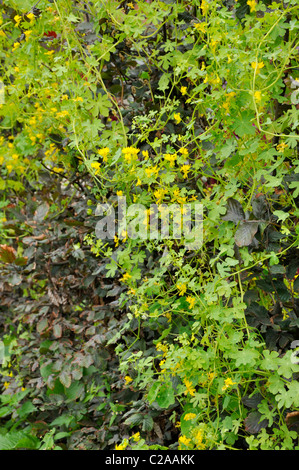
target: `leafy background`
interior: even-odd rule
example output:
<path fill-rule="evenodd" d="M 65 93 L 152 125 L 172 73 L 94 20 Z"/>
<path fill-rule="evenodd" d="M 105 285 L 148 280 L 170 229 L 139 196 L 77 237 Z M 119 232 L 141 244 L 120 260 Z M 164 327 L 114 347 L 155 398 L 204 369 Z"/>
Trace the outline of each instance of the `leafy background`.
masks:
<path fill-rule="evenodd" d="M 187 1 L 86 2 L 52 1 L 0 1 L 1 76 L 5 87 L 5 101 L 0 108 L 0 177 L 1 279 L 0 330 L 5 352 L 1 370 L 0 449 L 148 449 L 294 449 L 298 447 L 299 401 L 298 387 L 299 367 L 294 360 L 294 341 L 298 340 L 298 152 L 298 11 L 296 3 Z M 111 241 L 96 239 L 97 203 L 106 201 L 116 208 L 119 194 L 150 209 L 150 203 L 201 202 L 204 208 L 202 249 L 187 251 L 183 240 L 131 240 L 125 233 Z"/>

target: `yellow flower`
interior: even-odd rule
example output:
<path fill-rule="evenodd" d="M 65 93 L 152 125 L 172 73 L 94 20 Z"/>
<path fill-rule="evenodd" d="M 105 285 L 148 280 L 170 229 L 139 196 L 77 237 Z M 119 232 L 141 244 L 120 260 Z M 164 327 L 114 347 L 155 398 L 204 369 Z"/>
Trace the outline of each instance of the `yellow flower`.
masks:
<path fill-rule="evenodd" d="M 124 282 L 131 278 L 131 275 L 129 273 L 125 273 L 121 279 L 119 279 L 123 282 Z"/>
<path fill-rule="evenodd" d="M 138 433 L 133 434 L 132 437 L 135 442 L 138 442 L 140 439 L 140 432 L 136 432 Z"/>
<path fill-rule="evenodd" d="M 187 285 L 184 283 L 179 283 L 175 286 L 177 287 L 179 291 L 179 295 L 182 296 L 184 295 L 187 289 Z"/>
<path fill-rule="evenodd" d="M 54 54 L 56 52 L 54 50 L 50 50 L 50 51 L 45 52 L 45 56 L 46 55 L 50 56 Z"/>
<path fill-rule="evenodd" d="M 202 23 L 198 23 L 194 24 L 194 26 L 196 29 L 198 31 L 202 33 L 205 33 L 206 31 L 206 23 L 204 22 L 200 22 Z"/>
<path fill-rule="evenodd" d="M 163 344 L 159 342 L 156 345 L 156 346 L 157 351 L 161 351 L 163 352 L 163 356 L 164 358 L 167 354 L 168 350 L 168 346 Z"/>
<path fill-rule="evenodd" d="M 251 66 L 255 71 L 256 68 L 256 74 L 259 74 L 260 70 L 261 69 L 263 68 L 265 64 L 262 62 L 257 62 L 259 63 L 253 62 L 252 61 Z"/>
<path fill-rule="evenodd" d="M 212 39 L 211 42 L 211 49 L 215 51 L 216 47 L 216 46 L 218 43 L 218 41 L 214 39 Z"/>
<path fill-rule="evenodd" d="M 145 169 L 146 176 L 149 178 L 150 178 L 154 175 L 158 176 L 159 170 L 157 166 L 157 165 L 155 166 L 151 166 Z"/>
<path fill-rule="evenodd" d="M 179 443 L 181 447 L 182 443 L 184 445 L 188 447 L 188 446 L 191 441 L 191 439 L 186 437 L 186 436 L 183 435 L 179 437 Z"/>
<path fill-rule="evenodd" d="M 0 36 L 5 37 L 6 37 L 6 35 L 4 31 L 2 30 L 0 30 Z"/>
<path fill-rule="evenodd" d="M 123 195 L 123 191 L 120 190 L 116 192 L 117 196 L 119 196 L 119 197 Z"/>
<path fill-rule="evenodd" d="M 184 393 L 186 396 L 188 393 L 192 396 L 196 395 L 195 394 L 196 389 L 193 386 L 192 382 L 186 379 L 184 379 L 184 383 L 186 387 L 186 389 Z"/>
<path fill-rule="evenodd" d="M 31 23 L 33 23 L 35 19 L 35 16 L 32 12 L 26 15 L 28 19 L 29 19 Z"/>
<path fill-rule="evenodd" d="M 276 148 L 279 153 L 283 153 L 284 149 L 289 147 L 288 146 L 288 145 L 283 142 L 279 144 L 276 147 Z"/>
<path fill-rule="evenodd" d="M 256 1 L 254 0 L 248 0 L 247 3 L 248 6 L 249 4 L 250 10 L 251 13 L 255 11 L 256 11 Z"/>
<path fill-rule="evenodd" d="M 18 27 L 21 21 L 22 21 L 22 17 L 20 15 L 16 15 L 14 18 L 15 22 L 16 22 L 15 27 Z"/>
<path fill-rule="evenodd" d="M 142 151 L 142 156 L 143 154 L 144 159 L 148 159 L 149 158 L 149 154 L 148 151 Z"/>
<path fill-rule="evenodd" d="M 124 439 L 122 443 L 123 444 L 117 445 L 115 446 L 115 450 L 125 450 L 128 444 L 128 440 L 126 439 Z"/>
<path fill-rule="evenodd" d="M 184 420 L 187 421 L 191 420 L 195 418 L 196 418 L 196 414 L 194 413 L 188 413 L 184 416 Z"/>
<path fill-rule="evenodd" d="M 12 52 L 13 52 L 20 47 L 20 43 L 19 42 L 15 42 L 13 45 Z"/>
<path fill-rule="evenodd" d="M 182 95 L 185 95 L 187 92 L 187 87 L 186 86 L 182 86 L 180 89 Z"/>
<path fill-rule="evenodd" d="M 194 307 L 196 300 L 194 297 L 188 296 L 186 299 L 186 300 L 189 304 L 189 309 L 192 309 Z"/>
<path fill-rule="evenodd" d="M 51 169 L 57 173 L 63 173 L 64 171 L 64 169 L 62 168 L 56 167 L 54 167 Z"/>
<path fill-rule="evenodd" d="M 176 124 L 179 124 L 180 123 L 182 119 L 181 118 L 180 113 L 175 113 L 173 117 L 176 122 Z"/>
<path fill-rule="evenodd" d="M 235 382 L 233 382 L 231 378 L 227 378 L 226 380 L 225 378 L 224 385 L 222 388 L 222 391 L 225 391 L 226 390 L 233 385 L 237 383 Z"/>
<path fill-rule="evenodd" d="M 188 154 L 188 150 L 184 147 L 183 147 L 179 149 L 179 152 L 183 155 L 187 156 Z"/>
<path fill-rule="evenodd" d="M 8 382 L 4 382 L 4 386 L 6 390 L 9 386 L 11 384 Z"/>
<path fill-rule="evenodd" d="M 204 430 L 198 429 L 195 434 L 194 439 L 196 444 L 196 448 L 199 449 L 203 449 L 205 446 L 202 441 L 203 441 L 203 431 Z"/>
<path fill-rule="evenodd" d="M 92 162 L 90 166 L 95 170 L 95 175 L 97 175 L 99 173 L 101 164 L 98 162 Z"/>
<path fill-rule="evenodd" d="M 131 381 L 132 383 L 133 379 L 129 376 L 125 376 L 125 381 L 127 386 Z"/>
<path fill-rule="evenodd" d="M 104 147 L 106 148 L 98 149 L 98 154 L 102 157 L 104 162 L 107 162 L 108 158 L 108 153 L 109 155 L 110 149 L 108 147 Z"/>
<path fill-rule="evenodd" d="M 165 160 L 169 162 L 170 163 L 170 167 L 174 167 L 176 159 L 177 159 L 177 155 L 175 154 L 165 154 L 164 156 Z"/>
<path fill-rule="evenodd" d="M 137 155 L 139 152 L 141 150 L 133 147 L 127 147 L 122 149 L 122 152 L 124 155 L 125 160 L 129 163 L 133 162 L 131 161 L 137 159 Z"/>
<path fill-rule="evenodd" d="M 24 32 L 26 39 L 26 41 L 28 41 L 31 34 L 32 34 L 32 30 L 28 30 Z"/>
<path fill-rule="evenodd" d="M 205 16 L 207 14 L 209 7 L 208 2 L 206 0 L 202 0 L 201 5 L 202 14 Z"/>
<path fill-rule="evenodd" d="M 261 95 L 261 91 L 255 91 L 254 96 L 255 100 L 258 102 L 260 102 L 262 98 Z"/>
<path fill-rule="evenodd" d="M 183 177 L 185 180 L 188 176 L 188 173 L 191 167 L 191 165 L 184 165 L 181 168 L 181 172 L 183 173 Z"/>
<path fill-rule="evenodd" d="M 65 118 L 63 117 L 69 116 L 69 112 L 66 110 L 62 110 L 64 111 L 59 112 L 56 114 L 56 118 Z"/>
<path fill-rule="evenodd" d="M 72 99 L 74 100 L 72 101 L 77 102 L 83 102 L 84 101 L 82 97 L 77 97 Z"/>

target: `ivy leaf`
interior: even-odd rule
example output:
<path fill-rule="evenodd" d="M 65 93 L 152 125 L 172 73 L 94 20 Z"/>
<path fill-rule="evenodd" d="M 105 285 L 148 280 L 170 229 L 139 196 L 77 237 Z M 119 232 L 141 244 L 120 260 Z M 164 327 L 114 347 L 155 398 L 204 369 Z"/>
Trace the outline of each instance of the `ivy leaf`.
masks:
<path fill-rule="evenodd" d="M 241 117 L 237 120 L 234 126 L 234 129 L 236 133 L 239 137 L 243 137 L 245 135 L 251 135 L 255 134 L 256 130 L 252 121 L 254 118 L 254 114 L 246 110 L 241 113 Z"/>
<path fill-rule="evenodd" d="M 156 399 L 157 402 L 160 407 L 163 408 L 167 409 L 168 408 L 175 403 L 174 391 L 171 383 L 164 383 L 160 388 L 157 394 Z"/>

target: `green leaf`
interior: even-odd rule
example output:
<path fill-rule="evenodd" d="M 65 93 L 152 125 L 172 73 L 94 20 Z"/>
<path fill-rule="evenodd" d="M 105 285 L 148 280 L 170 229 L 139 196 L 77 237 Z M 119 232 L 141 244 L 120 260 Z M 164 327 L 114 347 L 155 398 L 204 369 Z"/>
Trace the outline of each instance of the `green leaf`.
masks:
<path fill-rule="evenodd" d="M 167 382 L 169 383 L 162 384 L 162 385 L 159 390 L 156 397 L 156 401 L 161 408 L 165 408 L 166 409 L 168 408 L 175 403 L 174 391 L 171 382 Z"/>
<path fill-rule="evenodd" d="M 169 82 L 169 74 L 163 74 L 159 81 L 158 85 L 158 89 L 163 92 L 168 88 Z"/>
<path fill-rule="evenodd" d="M 142 430 L 146 432 L 152 431 L 154 424 L 153 418 L 149 415 L 145 415 L 142 422 Z"/>
<path fill-rule="evenodd" d="M 38 449 L 40 445 L 40 441 L 35 437 L 25 432 L 20 431 L 18 432 L 10 432 L 4 435 L 0 436 L 0 450 L 26 449 Z"/>
<path fill-rule="evenodd" d="M 253 119 L 255 118 L 254 114 L 247 110 L 246 110 L 241 113 L 241 114 L 240 118 L 236 120 L 234 127 L 235 132 L 236 132 L 239 137 L 243 137 L 245 135 L 254 135 L 256 131 L 256 129 L 253 124 Z"/>

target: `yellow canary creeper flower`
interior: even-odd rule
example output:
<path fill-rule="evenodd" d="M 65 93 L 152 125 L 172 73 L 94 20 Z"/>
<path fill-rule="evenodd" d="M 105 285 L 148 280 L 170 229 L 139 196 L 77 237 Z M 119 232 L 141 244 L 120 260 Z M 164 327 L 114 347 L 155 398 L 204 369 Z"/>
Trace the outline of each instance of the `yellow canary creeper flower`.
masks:
<path fill-rule="evenodd" d="M 140 432 L 138 432 L 132 435 L 132 439 L 136 442 L 138 442 L 140 439 Z"/>
<path fill-rule="evenodd" d="M 120 445 L 116 445 L 115 448 L 115 450 L 125 450 L 128 445 L 128 440 L 126 439 L 124 439 L 122 443 Z"/>
<path fill-rule="evenodd" d="M 260 70 L 266 65 L 262 62 L 253 62 L 252 61 L 251 66 L 255 71 L 256 68 L 256 74 L 259 74 Z"/>
<path fill-rule="evenodd" d="M 189 443 L 190 445 L 191 439 L 186 437 L 186 436 L 183 435 L 179 437 L 179 444 L 181 448 L 182 443 L 183 445 L 188 447 Z"/>
<path fill-rule="evenodd" d="M 196 395 L 195 394 L 196 389 L 193 386 L 192 382 L 186 379 L 184 379 L 184 384 L 186 387 L 186 389 L 184 393 L 185 395 L 190 394 L 192 396 Z"/>
<path fill-rule="evenodd" d="M 254 96 L 255 100 L 258 102 L 260 102 L 262 98 L 261 93 L 261 91 L 255 91 Z"/>
<path fill-rule="evenodd" d="M 235 384 L 237 383 L 235 382 L 233 382 L 231 378 L 227 378 L 226 380 L 225 378 L 224 385 L 222 388 L 222 391 L 225 391 L 226 390 Z"/>
<path fill-rule="evenodd" d="M 19 42 L 15 42 L 13 45 L 12 52 L 13 52 L 20 47 L 20 43 Z"/>
<path fill-rule="evenodd" d="M 26 41 L 28 41 L 30 37 L 31 33 L 32 35 L 32 30 L 28 30 L 24 32 L 26 39 Z"/>
<path fill-rule="evenodd" d="M 207 32 L 206 31 L 206 27 L 207 23 L 203 22 L 199 23 L 194 24 L 195 29 L 200 32 L 203 33 Z"/>
<path fill-rule="evenodd" d="M 133 379 L 129 376 L 125 376 L 125 380 L 126 384 L 127 385 L 133 381 Z"/>
<path fill-rule="evenodd" d="M 196 414 L 194 413 L 187 413 L 184 417 L 184 421 L 189 421 L 195 418 L 196 418 Z"/>
<path fill-rule="evenodd" d="M 284 149 L 288 148 L 288 145 L 283 142 L 279 144 L 276 147 L 276 148 L 279 153 L 283 153 Z"/>
<path fill-rule="evenodd" d="M 180 283 L 176 284 L 176 286 L 179 291 L 179 295 L 182 296 L 184 295 L 187 290 L 187 285 L 184 283 Z"/>
<path fill-rule="evenodd" d="M 188 173 L 191 167 L 191 165 L 183 165 L 180 170 L 181 170 L 181 172 L 183 173 L 183 177 L 185 180 L 188 176 Z"/>
<path fill-rule="evenodd" d="M 100 149 L 98 149 L 97 153 L 102 157 L 104 162 L 106 162 L 108 159 L 108 155 L 110 151 L 111 150 L 107 147 Z"/>
<path fill-rule="evenodd" d="M 180 114 L 181 113 L 175 113 L 173 116 L 173 117 L 176 122 L 176 124 L 179 124 L 182 120 Z"/>
<path fill-rule="evenodd" d="M 199 449 L 204 449 L 205 446 L 203 442 L 203 431 L 204 430 L 200 429 L 196 431 L 194 438 L 194 440 L 196 444 L 196 448 Z"/>
<path fill-rule="evenodd" d="M 132 277 L 129 273 L 125 273 L 121 279 L 119 279 L 123 282 L 124 282 L 131 278 Z"/>
<path fill-rule="evenodd" d="M 31 23 L 33 23 L 35 19 L 35 16 L 32 12 L 26 15 L 28 19 L 29 19 Z"/>
<path fill-rule="evenodd" d="M 209 8 L 209 5 L 207 1 L 206 0 L 202 0 L 200 7 L 201 7 L 202 13 L 205 17 L 206 16 Z"/>
<path fill-rule="evenodd" d="M 194 306 L 196 302 L 196 299 L 194 297 L 188 296 L 186 299 L 186 300 L 189 304 L 189 309 L 192 309 Z"/>
<path fill-rule="evenodd" d="M 20 15 L 16 15 L 14 18 L 15 22 L 16 22 L 15 27 L 18 27 L 21 21 L 22 21 L 22 17 Z"/>
<path fill-rule="evenodd" d="M 180 89 L 181 94 L 184 96 L 187 92 L 187 87 L 186 86 L 182 86 Z"/>
<path fill-rule="evenodd" d="M 254 0 L 248 0 L 247 3 L 247 4 L 250 8 L 250 13 L 254 12 L 255 10 L 256 12 L 256 1 Z"/>
<path fill-rule="evenodd" d="M 100 166 L 102 165 L 98 162 L 93 162 L 90 164 L 91 168 L 93 168 L 95 171 L 96 176 L 100 171 Z"/>

